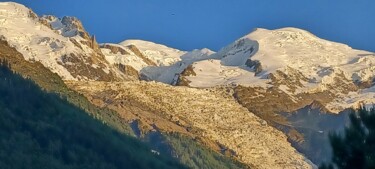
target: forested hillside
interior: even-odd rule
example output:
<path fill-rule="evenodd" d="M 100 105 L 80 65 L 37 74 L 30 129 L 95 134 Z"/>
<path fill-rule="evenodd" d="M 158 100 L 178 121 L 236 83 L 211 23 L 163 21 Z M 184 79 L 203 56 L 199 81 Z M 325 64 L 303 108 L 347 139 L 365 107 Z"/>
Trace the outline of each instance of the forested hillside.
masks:
<path fill-rule="evenodd" d="M 86 112 L 74 106 L 64 99 L 57 95 L 48 93 L 42 90 L 30 80 L 25 79 L 21 76 L 10 71 L 6 62 L 2 60 L 0 70 L 0 168 L 4 169 L 33 168 L 54 168 L 58 169 L 91 168 L 115 169 L 120 168 L 187 168 L 174 161 L 163 156 L 153 153 L 150 148 L 141 143 L 135 139 L 121 134 L 89 116 Z"/>

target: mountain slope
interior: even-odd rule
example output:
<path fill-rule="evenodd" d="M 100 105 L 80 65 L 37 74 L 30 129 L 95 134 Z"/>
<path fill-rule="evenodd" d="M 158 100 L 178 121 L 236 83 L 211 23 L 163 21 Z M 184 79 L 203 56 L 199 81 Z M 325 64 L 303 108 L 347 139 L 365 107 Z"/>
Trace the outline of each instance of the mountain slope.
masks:
<path fill-rule="evenodd" d="M 122 112 L 131 105 L 138 105 L 144 109 L 149 110 L 155 114 L 152 116 L 160 116 L 172 122 L 185 129 L 184 133 L 187 132 L 207 143 L 216 144 L 220 147 L 219 151 L 226 151 L 240 161 L 248 165 L 257 168 L 312 168 L 313 164 L 295 150 L 290 144 L 284 134 L 268 125 L 265 121 L 259 118 L 241 106 L 229 95 L 221 90 L 210 90 L 196 89 L 184 87 L 174 87 L 159 83 L 139 82 L 124 82 L 116 83 L 94 82 L 83 82 L 73 81 L 66 83 L 73 88 L 82 93 L 99 106 L 106 106 L 118 112 Z M 169 130 L 161 124 L 153 123 L 154 127 L 163 130 Z M 134 112 L 139 117 L 141 113 Z"/>
<path fill-rule="evenodd" d="M 8 63 L 2 63 L 0 67 L 0 92 L 2 97 L 0 99 L 0 133 L 1 137 L 0 150 L 0 168 L 7 168 L 103 168 L 107 169 L 112 168 L 185 168 L 185 167 L 163 156 L 154 154 L 147 146 L 132 138 L 123 135 L 115 131 L 97 120 L 95 120 L 86 113 L 70 104 L 56 95 L 46 93 L 40 89 L 31 80 L 25 80 L 19 75 L 13 74 L 7 67 L 2 65 Z"/>

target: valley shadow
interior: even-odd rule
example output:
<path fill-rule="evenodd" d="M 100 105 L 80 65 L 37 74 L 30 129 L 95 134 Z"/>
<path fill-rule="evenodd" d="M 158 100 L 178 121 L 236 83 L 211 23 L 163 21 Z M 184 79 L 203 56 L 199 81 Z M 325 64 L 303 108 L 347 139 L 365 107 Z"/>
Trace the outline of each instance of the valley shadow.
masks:
<path fill-rule="evenodd" d="M 345 127 L 349 124 L 349 120 L 348 115 L 352 110 L 345 110 L 337 114 L 327 113 L 322 111 L 318 108 L 314 108 L 310 105 L 291 113 L 282 113 L 280 114 L 288 120 L 290 126 L 280 125 L 276 124 L 278 128 L 288 135 L 288 140 L 297 150 L 305 155 L 309 159 L 314 163 L 318 165 L 324 162 L 330 161 L 332 156 L 332 152 L 329 139 L 329 134 L 334 132 L 339 133 L 343 132 Z"/>

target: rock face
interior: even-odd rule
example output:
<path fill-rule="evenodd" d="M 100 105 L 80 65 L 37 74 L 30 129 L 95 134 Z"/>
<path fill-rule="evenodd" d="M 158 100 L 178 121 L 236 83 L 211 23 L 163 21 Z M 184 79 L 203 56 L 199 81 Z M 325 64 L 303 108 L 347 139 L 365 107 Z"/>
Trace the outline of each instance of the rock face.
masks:
<path fill-rule="evenodd" d="M 121 47 L 115 45 L 107 44 L 102 44 L 101 47 L 103 49 L 109 49 L 109 52 L 107 53 L 116 54 L 120 53 L 122 55 L 127 55 L 131 53 L 129 53 L 124 49 Z"/>
<path fill-rule="evenodd" d="M 208 90 L 183 87 L 174 87 L 159 83 L 136 82 L 116 83 L 90 82 L 69 82 L 68 85 L 92 99 L 99 105 L 104 105 L 115 110 L 124 110 L 124 108 L 129 106 L 129 101 L 133 104 L 155 113 L 153 117 L 162 117 L 173 123 L 179 128 L 183 128 L 186 130 L 174 130 L 174 131 L 196 136 L 201 139 L 221 145 L 223 148 L 231 151 L 233 156 L 240 161 L 256 168 L 313 168 L 312 164 L 292 147 L 283 133 L 267 125 L 265 121 L 259 118 L 236 102 L 231 96 L 219 89 L 212 89 Z M 159 124 L 157 121 L 153 124 L 160 129 L 170 131 L 170 128 L 166 128 L 165 124 Z M 146 116 L 141 113 L 137 113 L 138 117 Z"/>
<path fill-rule="evenodd" d="M 189 86 L 189 82 L 190 83 L 192 82 L 188 80 L 184 77 L 192 76 L 196 76 L 196 74 L 193 69 L 192 65 L 190 65 L 179 74 L 181 75 L 175 75 L 178 76 L 178 80 L 176 84 L 176 85 L 181 86 Z"/>

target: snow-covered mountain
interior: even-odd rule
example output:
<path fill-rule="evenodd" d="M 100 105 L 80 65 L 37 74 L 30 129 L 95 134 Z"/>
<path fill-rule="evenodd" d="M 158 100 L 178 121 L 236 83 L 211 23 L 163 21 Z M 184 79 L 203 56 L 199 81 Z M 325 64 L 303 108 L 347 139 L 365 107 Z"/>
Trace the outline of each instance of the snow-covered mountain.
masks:
<path fill-rule="evenodd" d="M 260 88 L 266 91 L 271 88 L 285 94 L 292 102 L 306 102 L 304 97 L 310 96 L 319 93 L 326 93 L 328 99 L 322 102 L 326 109 L 332 112 L 339 112 L 345 109 L 363 103 L 370 104 L 375 103 L 373 88 L 373 80 L 375 76 L 375 57 L 374 53 L 353 49 L 346 45 L 321 39 L 304 30 L 293 28 L 284 28 L 275 30 L 258 29 L 229 45 L 210 57 L 211 59 L 194 62 L 191 67 L 189 73 L 184 74 L 179 78 L 183 81 L 187 81 L 189 86 L 194 87 L 210 87 L 226 85 L 242 86 L 252 88 Z M 319 98 L 309 98 L 309 104 Z"/>
<path fill-rule="evenodd" d="M 39 62 L 62 78 L 69 86 L 85 95 L 94 104 L 101 107 L 107 107 L 118 112 L 127 122 L 138 121 L 144 123 L 144 130 L 159 130 L 163 132 L 175 132 L 206 141 L 206 146 L 217 151 L 226 150 L 237 160 L 255 168 L 310 168 L 315 167 L 287 142 L 287 138 L 293 141 L 297 132 L 282 133 L 274 128 L 274 123 L 289 126 L 288 122 L 279 119 L 278 112 L 292 112 L 310 105 L 316 106 L 328 112 L 338 113 L 345 109 L 363 104 L 368 105 L 375 103 L 375 88 L 373 84 L 375 76 L 375 53 L 353 49 L 346 45 L 321 39 L 304 30 L 293 28 L 286 28 L 274 30 L 258 29 L 228 45 L 216 53 L 208 49 L 202 49 L 190 51 L 182 51 L 163 45 L 141 40 L 126 40 L 118 44 L 108 43 L 98 44 L 93 36 L 86 32 L 82 24 L 77 18 L 71 17 L 58 18 L 50 15 L 40 17 L 24 6 L 16 3 L 2 2 L 0 6 L 0 41 L 19 51 L 28 62 Z"/>
<path fill-rule="evenodd" d="M 16 48 L 19 52 L 23 54 L 24 58 L 32 62 L 37 61 L 41 62 L 42 64 L 61 76 L 64 80 L 102 80 L 109 81 L 125 79 L 130 79 L 108 64 L 100 50 L 94 36 L 90 36 L 84 29 L 80 21 L 73 17 L 67 17 L 59 18 L 52 16 L 48 16 L 38 17 L 34 12 L 22 5 L 10 2 L 4 2 L 0 4 L 0 38 L 8 42 L 9 45 Z"/>
<path fill-rule="evenodd" d="M 267 79 L 268 75 L 282 69 L 289 67 L 297 70 L 309 79 L 311 84 L 322 82 L 325 75 L 330 74 L 327 68 L 338 69 L 345 71 L 352 80 L 357 81 L 369 81 L 373 75 L 373 72 L 367 69 L 371 64 L 373 53 L 353 49 L 346 45 L 328 41 L 319 38 L 306 31 L 294 28 L 285 28 L 281 29 L 275 30 L 258 29 L 248 35 L 245 36 L 221 50 L 212 57 L 219 61 L 221 69 L 243 69 L 248 72 L 252 72 L 256 79 Z M 243 85 L 254 85 L 254 81 L 241 82 L 241 77 L 237 78 L 236 74 L 226 74 L 224 73 L 210 76 L 217 76 L 218 79 L 222 79 L 220 82 L 204 85 L 209 86 L 223 85 L 232 82 Z M 194 63 L 194 67 L 198 67 L 208 63 L 206 60 L 199 63 Z M 187 78 L 194 81 L 199 78 L 199 72 L 208 72 L 210 71 L 197 71 L 198 76 Z M 202 87 L 201 85 L 192 83 L 191 86 L 198 87 Z"/>

